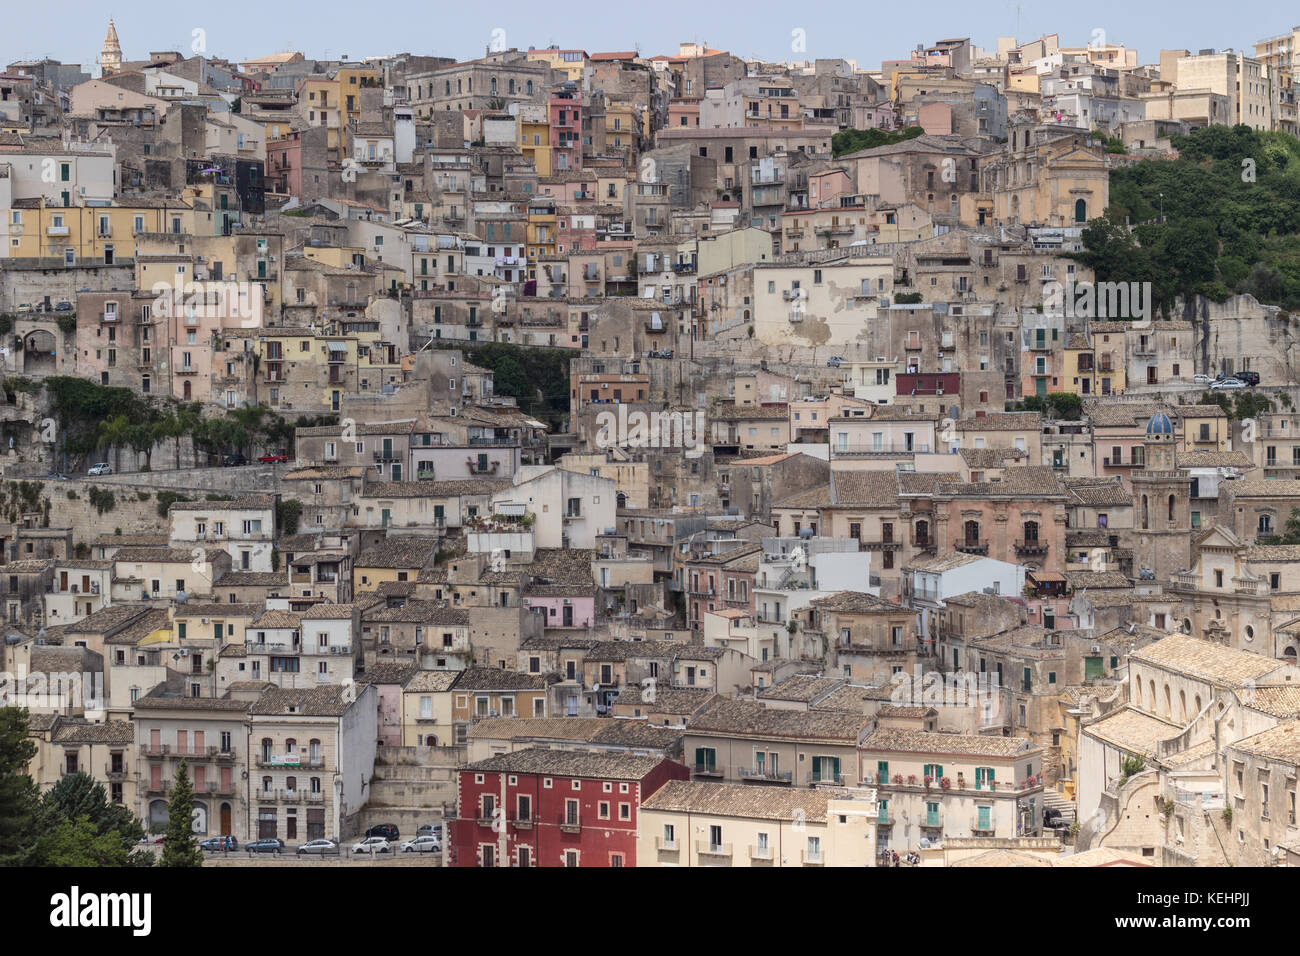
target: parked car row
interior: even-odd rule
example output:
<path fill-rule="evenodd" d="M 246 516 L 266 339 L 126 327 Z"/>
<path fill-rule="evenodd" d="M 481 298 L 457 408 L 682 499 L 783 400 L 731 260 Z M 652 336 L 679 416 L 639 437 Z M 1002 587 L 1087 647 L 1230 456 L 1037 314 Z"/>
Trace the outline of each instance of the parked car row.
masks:
<path fill-rule="evenodd" d="M 401 843 L 398 828 L 392 824 L 379 824 L 368 829 L 364 838 L 349 847 L 351 854 L 379 854 L 396 852 L 413 853 L 442 853 L 442 824 L 430 824 L 421 826 L 415 838 Z M 246 855 L 263 854 L 281 855 L 288 849 L 293 849 L 296 855 L 340 855 L 343 849 L 338 841 L 324 838 L 314 839 L 295 848 L 290 848 L 279 838 L 262 838 L 244 845 Z M 204 852 L 236 852 L 241 848 L 238 839 L 231 835 L 219 835 L 201 841 L 198 845 Z M 153 842 L 161 842 L 161 836 Z"/>
<path fill-rule="evenodd" d="M 1261 380 L 1257 371 L 1243 371 L 1230 375 L 1225 375 L 1221 372 L 1213 381 L 1208 375 L 1200 374 L 1194 376 L 1194 383 L 1199 384 L 1208 384 L 1211 391 L 1234 390 L 1257 386 Z"/>

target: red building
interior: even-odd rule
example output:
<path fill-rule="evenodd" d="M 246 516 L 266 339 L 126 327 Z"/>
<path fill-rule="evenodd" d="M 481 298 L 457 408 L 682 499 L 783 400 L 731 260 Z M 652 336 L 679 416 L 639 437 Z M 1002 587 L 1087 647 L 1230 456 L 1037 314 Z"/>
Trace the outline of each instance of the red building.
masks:
<path fill-rule="evenodd" d="M 466 867 L 635 866 L 639 805 L 669 780 L 690 780 L 690 772 L 685 766 L 663 758 L 612 753 L 593 753 L 532 748 L 499 755 L 459 770 L 457 819 L 450 822 L 450 865 Z"/>
<path fill-rule="evenodd" d="M 897 396 L 924 395 L 922 396 L 958 396 L 960 387 L 960 373 L 952 372 L 932 373 L 909 372 L 899 373 L 895 376 Z"/>
<path fill-rule="evenodd" d="M 549 98 L 549 127 L 552 151 L 552 171 L 556 173 L 582 169 L 582 96 L 574 84 L 569 83 L 552 92 Z"/>

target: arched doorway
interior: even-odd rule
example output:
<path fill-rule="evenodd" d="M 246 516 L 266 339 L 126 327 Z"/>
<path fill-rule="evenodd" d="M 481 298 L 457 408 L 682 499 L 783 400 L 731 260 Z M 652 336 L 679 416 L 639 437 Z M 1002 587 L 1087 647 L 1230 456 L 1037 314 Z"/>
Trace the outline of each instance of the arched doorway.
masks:
<path fill-rule="evenodd" d="M 160 832 L 166 828 L 169 819 L 168 806 L 167 801 L 159 799 L 151 801 L 148 808 L 149 814 L 148 824 L 151 831 Z"/>
<path fill-rule="evenodd" d="M 1076 200 L 1074 217 L 1076 223 L 1083 223 L 1087 221 L 1087 203 L 1083 198 Z"/>
<path fill-rule="evenodd" d="M 220 834 L 224 835 L 228 835 L 232 833 L 232 809 L 229 802 L 223 802 L 220 806 L 219 812 L 220 818 Z"/>
<path fill-rule="evenodd" d="M 56 340 L 51 332 L 41 329 L 27 333 L 23 340 L 23 372 L 28 373 L 38 372 L 53 373 L 56 369 Z"/>
<path fill-rule="evenodd" d="M 184 400 L 188 401 L 192 400 L 192 387 L 191 383 L 188 379 L 183 382 L 183 396 Z"/>

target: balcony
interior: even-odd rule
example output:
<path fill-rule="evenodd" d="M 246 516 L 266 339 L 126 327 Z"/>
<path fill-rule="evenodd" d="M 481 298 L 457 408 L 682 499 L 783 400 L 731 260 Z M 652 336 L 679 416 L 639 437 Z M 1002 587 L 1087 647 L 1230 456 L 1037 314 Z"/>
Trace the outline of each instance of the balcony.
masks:
<path fill-rule="evenodd" d="M 1121 458 L 1104 457 L 1103 462 L 1106 467 L 1144 467 L 1144 460 L 1130 460 L 1126 462 Z"/>
<path fill-rule="evenodd" d="M 761 846 L 750 845 L 748 849 L 749 860 L 769 863 L 773 861 L 773 850 L 771 846 Z"/>
<path fill-rule="evenodd" d="M 658 852 L 675 853 L 679 852 L 679 844 L 675 839 L 668 840 L 661 836 L 655 838 L 655 847 Z"/>
<path fill-rule="evenodd" d="M 143 756 L 150 757 L 161 757 L 168 756 L 171 752 L 171 745 L 150 743 L 141 747 L 141 752 Z"/>
<path fill-rule="evenodd" d="M 698 855 L 722 858 L 731 858 L 733 854 L 732 844 L 728 843 L 716 843 L 706 840 L 698 840 L 696 843 L 696 851 Z"/>
<path fill-rule="evenodd" d="M 123 766 L 119 766 L 115 769 L 111 764 L 105 766 L 104 778 L 111 782 L 120 782 L 126 779 L 127 772 Z"/>
<path fill-rule="evenodd" d="M 394 450 L 387 450 L 373 452 L 373 460 L 377 463 L 381 463 L 398 462 L 402 460 L 402 456 Z"/>
<path fill-rule="evenodd" d="M 973 541 L 975 540 L 965 540 L 954 543 L 954 549 L 962 553 L 988 556 L 989 551 L 989 542 L 985 540 Z"/>
<path fill-rule="evenodd" d="M 971 821 L 971 832 L 972 836 L 994 836 L 996 832 L 995 827 L 991 819 L 982 821 L 977 814 Z"/>
<path fill-rule="evenodd" d="M 530 818 L 516 818 L 508 822 L 517 829 L 531 830 L 534 826 L 534 821 Z"/>
<path fill-rule="evenodd" d="M 763 769 L 742 768 L 736 772 L 742 781 L 768 783 L 792 783 L 792 771 L 775 771 Z"/>
<path fill-rule="evenodd" d="M 116 311 L 105 311 L 102 316 L 102 321 L 107 322 L 114 322 L 118 321 L 119 315 Z"/>
<path fill-rule="evenodd" d="M 164 795 L 169 794 L 172 790 L 175 783 L 171 780 L 163 780 L 158 782 L 150 781 L 143 785 L 144 792 L 148 795 Z"/>
<path fill-rule="evenodd" d="M 174 750 L 170 752 L 169 756 L 173 758 L 184 759 L 188 761 L 204 761 L 212 759 L 217 755 L 218 749 L 215 745 L 199 749 L 181 750 Z"/>
<path fill-rule="evenodd" d="M 65 237 L 69 235 L 69 227 L 65 226 L 58 226 L 52 225 L 47 227 L 46 232 L 48 236 Z"/>
<path fill-rule="evenodd" d="M 237 792 L 235 784 L 233 780 L 228 782 L 216 781 L 206 781 L 202 788 L 195 787 L 196 791 L 208 794 L 214 796 L 233 796 Z"/>
<path fill-rule="evenodd" d="M 820 851 L 814 851 L 804 850 L 801 854 L 802 864 L 806 866 L 824 866 L 824 858 Z"/>
<path fill-rule="evenodd" d="M 579 819 L 566 816 L 560 816 L 558 823 L 559 827 L 562 832 L 573 834 L 577 834 L 581 832 L 582 826 Z"/>
<path fill-rule="evenodd" d="M 1017 541 L 1014 546 L 1017 554 L 1023 556 L 1042 556 L 1047 554 L 1049 550 L 1049 546 L 1043 541 L 1033 540 L 1035 541 Z"/>
<path fill-rule="evenodd" d="M 695 764 L 693 768 L 693 775 L 697 777 L 704 777 L 719 778 L 723 777 L 723 771 L 715 764 Z"/>
<path fill-rule="evenodd" d="M 820 784 L 830 786 L 843 786 L 845 783 L 845 778 L 843 774 L 837 774 L 823 773 L 815 771 L 810 771 L 806 777 L 805 784 L 808 786 L 815 786 Z"/>

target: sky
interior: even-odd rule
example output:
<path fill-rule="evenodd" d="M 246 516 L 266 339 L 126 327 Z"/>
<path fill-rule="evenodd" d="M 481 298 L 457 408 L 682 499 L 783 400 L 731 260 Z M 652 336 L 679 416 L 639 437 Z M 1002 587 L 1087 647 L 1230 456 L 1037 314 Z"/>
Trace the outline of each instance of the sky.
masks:
<path fill-rule="evenodd" d="M 268 3 L 263 0 L 219 0 L 205 4 L 160 4 L 155 0 L 61 0 L 54 5 L 7 2 L 0 37 L 0 64 L 45 56 L 80 64 L 93 75 L 110 16 L 114 19 L 126 59 L 146 59 L 150 51 L 175 50 L 188 55 L 204 46 L 208 55 L 237 61 L 284 50 L 300 50 L 313 59 L 354 59 L 404 52 L 466 59 L 482 55 L 499 29 L 507 47 L 558 45 L 592 52 L 637 49 L 644 56 L 676 52 L 679 41 L 705 42 L 743 57 L 783 60 L 855 58 L 860 69 L 877 69 L 883 59 L 904 59 L 910 50 L 943 38 L 970 37 L 974 44 L 993 50 L 998 36 L 1015 36 L 1026 42 L 1046 33 L 1060 33 L 1062 45 L 1083 45 L 1096 39 L 1137 48 L 1142 63 L 1156 63 L 1160 49 L 1236 49 L 1252 52 L 1256 41 L 1288 31 L 1300 21 L 1300 12 L 1287 13 L 1276 0 L 1184 0 L 1171 4 L 1134 0 L 1095 0 L 1085 3 L 942 0 L 881 4 L 852 0 L 710 2 L 581 0 L 477 3 L 325 0 L 309 5 Z"/>

